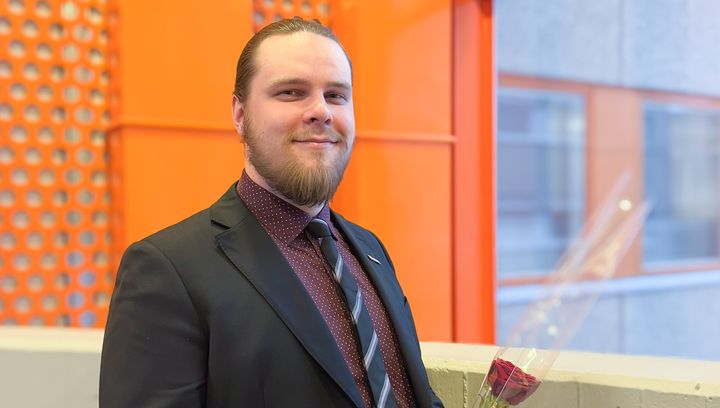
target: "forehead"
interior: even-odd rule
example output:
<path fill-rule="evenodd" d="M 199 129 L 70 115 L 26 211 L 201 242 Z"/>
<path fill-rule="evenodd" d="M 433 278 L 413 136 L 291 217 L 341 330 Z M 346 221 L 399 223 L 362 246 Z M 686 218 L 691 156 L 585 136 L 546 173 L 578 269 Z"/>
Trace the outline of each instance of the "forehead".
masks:
<path fill-rule="evenodd" d="M 311 32 L 298 32 L 288 35 L 275 35 L 264 40 L 258 48 L 255 56 L 256 72 L 255 76 L 258 82 L 271 81 L 287 77 L 296 79 L 313 80 L 321 80 L 351 83 L 351 71 L 348 59 L 339 44 L 329 38 Z"/>

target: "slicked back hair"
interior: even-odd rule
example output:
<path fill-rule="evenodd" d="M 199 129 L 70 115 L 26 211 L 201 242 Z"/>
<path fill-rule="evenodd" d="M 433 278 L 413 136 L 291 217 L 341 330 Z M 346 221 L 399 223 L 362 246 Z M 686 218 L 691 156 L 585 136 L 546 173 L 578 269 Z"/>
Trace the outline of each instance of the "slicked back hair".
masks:
<path fill-rule="evenodd" d="M 267 38 L 278 35 L 290 35 L 299 32 L 308 32 L 320 35 L 335 41 L 343 51 L 348 60 L 352 72 L 352 65 L 349 57 L 346 51 L 333 32 L 327 27 L 323 25 L 317 20 L 306 20 L 300 17 L 294 17 L 290 19 L 283 19 L 272 23 L 266 26 L 256 33 L 248 42 L 241 53 L 237 64 L 235 84 L 233 94 L 238 98 L 240 102 L 245 102 L 247 98 L 249 90 L 249 85 L 257 70 L 255 62 L 255 55 L 261 43 Z"/>

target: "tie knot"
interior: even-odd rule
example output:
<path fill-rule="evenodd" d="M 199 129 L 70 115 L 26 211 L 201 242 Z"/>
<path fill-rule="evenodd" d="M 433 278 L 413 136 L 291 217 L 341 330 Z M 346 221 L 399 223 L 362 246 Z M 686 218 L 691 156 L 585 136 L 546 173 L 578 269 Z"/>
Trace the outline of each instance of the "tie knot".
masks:
<path fill-rule="evenodd" d="M 321 219 L 315 218 L 307 225 L 306 229 L 310 234 L 312 236 L 317 239 L 324 238 L 332 236 L 330 229 L 327 223 Z"/>

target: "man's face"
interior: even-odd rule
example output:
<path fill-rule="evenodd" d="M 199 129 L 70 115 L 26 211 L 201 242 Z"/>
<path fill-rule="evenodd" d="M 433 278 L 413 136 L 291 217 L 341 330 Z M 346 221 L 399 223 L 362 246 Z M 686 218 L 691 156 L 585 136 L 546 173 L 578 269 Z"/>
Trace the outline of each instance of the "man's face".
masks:
<path fill-rule="evenodd" d="M 277 35 L 265 39 L 258 48 L 255 57 L 256 73 L 250 83 L 247 99 L 244 104 L 233 98 L 233 113 L 236 127 L 242 130 L 245 144 L 246 170 L 251 177 L 260 175 L 260 182 L 298 205 L 317 205 L 329 200 L 335 192 L 349 159 L 354 140 L 354 117 L 351 82 L 351 70 L 348 60 L 339 45 L 330 39 L 314 33 L 299 32 L 289 35 Z"/>

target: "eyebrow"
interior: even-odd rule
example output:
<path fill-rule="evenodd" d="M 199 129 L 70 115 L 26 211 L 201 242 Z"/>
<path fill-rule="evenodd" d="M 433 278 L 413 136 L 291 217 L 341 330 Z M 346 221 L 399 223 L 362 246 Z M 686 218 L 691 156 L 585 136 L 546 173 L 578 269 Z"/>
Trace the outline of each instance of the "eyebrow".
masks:
<path fill-rule="evenodd" d="M 299 78 L 287 78 L 281 79 L 271 82 L 270 88 L 274 88 L 279 86 L 288 85 L 307 85 L 309 81 Z M 350 84 L 345 82 L 339 81 L 332 81 L 327 84 L 328 87 L 339 88 L 350 91 L 352 88 Z"/>

